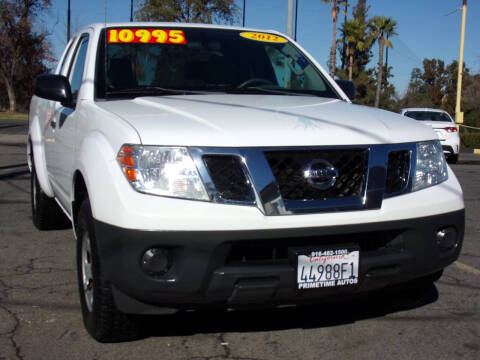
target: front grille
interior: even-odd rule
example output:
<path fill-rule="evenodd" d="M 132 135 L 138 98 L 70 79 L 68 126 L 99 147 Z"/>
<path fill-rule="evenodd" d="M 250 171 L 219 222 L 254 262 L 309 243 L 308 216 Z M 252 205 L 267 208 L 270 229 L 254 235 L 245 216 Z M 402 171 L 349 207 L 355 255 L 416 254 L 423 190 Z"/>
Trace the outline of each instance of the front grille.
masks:
<path fill-rule="evenodd" d="M 218 195 L 223 199 L 237 201 L 250 201 L 254 198 L 250 184 L 243 170 L 238 156 L 224 155 L 204 155 L 203 159 L 212 180 L 216 188 Z"/>
<path fill-rule="evenodd" d="M 385 190 L 385 194 L 388 195 L 400 192 L 406 189 L 409 180 L 410 166 L 411 150 L 401 150 L 399 151 L 391 151 L 388 156 L 388 163 L 386 183 Z"/>
<path fill-rule="evenodd" d="M 333 249 L 341 247 L 347 244 L 357 246 L 363 254 L 381 250 L 387 248 L 399 251 L 403 250 L 403 241 L 401 236 L 402 230 L 395 230 L 393 231 L 382 231 L 378 232 L 353 234 L 310 237 L 294 238 L 264 239 L 244 241 L 240 241 L 232 243 L 226 259 L 226 265 L 246 263 L 263 263 L 267 264 L 278 263 L 286 263 L 289 259 L 289 248 L 322 249 Z"/>
<path fill-rule="evenodd" d="M 264 152 L 266 158 L 271 168 L 280 190 L 280 192 L 284 200 L 320 200 L 329 198 L 344 197 L 362 196 L 365 189 L 367 168 L 368 164 L 368 149 L 330 149 L 328 150 L 303 150 L 281 151 L 268 151 Z M 338 171 L 339 175 L 334 185 L 330 189 L 324 190 L 315 189 L 304 177 L 304 171 L 309 163 L 314 160 L 323 160 L 328 162 L 334 166 Z"/>

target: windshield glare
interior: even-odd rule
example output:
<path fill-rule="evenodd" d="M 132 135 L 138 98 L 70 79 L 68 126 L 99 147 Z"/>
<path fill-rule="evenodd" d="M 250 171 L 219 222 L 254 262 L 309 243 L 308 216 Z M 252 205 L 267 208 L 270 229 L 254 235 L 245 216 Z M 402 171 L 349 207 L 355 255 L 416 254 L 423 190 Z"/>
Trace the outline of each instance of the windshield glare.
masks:
<path fill-rule="evenodd" d="M 118 35 L 122 29 L 111 28 L 108 33 L 108 41 L 105 40 L 105 30 L 101 38 L 97 60 L 96 85 L 96 96 L 100 98 L 133 95 L 137 96 L 144 90 L 154 94 L 157 89 L 159 94 L 175 94 L 164 90 L 182 90 L 187 91 L 248 93 L 248 91 L 258 91 L 281 95 L 290 94 L 303 94 L 334 98 L 339 97 L 322 75 L 299 50 L 281 36 L 269 35 L 281 40 L 271 42 L 245 37 L 241 31 L 212 29 L 189 28 L 161 30 L 160 28 L 138 29 L 122 28 L 124 42 L 118 42 Z M 165 36 L 170 32 L 180 32 L 184 37 L 183 42 Z M 155 43 L 152 34 L 157 36 L 164 43 Z M 112 36 L 117 36 L 116 43 L 111 41 Z M 136 39 L 132 34 L 142 35 Z"/>
<path fill-rule="evenodd" d="M 442 112 L 426 111 L 407 111 L 404 115 L 411 118 L 421 121 L 433 121 L 452 122 L 452 120 L 447 114 Z"/>

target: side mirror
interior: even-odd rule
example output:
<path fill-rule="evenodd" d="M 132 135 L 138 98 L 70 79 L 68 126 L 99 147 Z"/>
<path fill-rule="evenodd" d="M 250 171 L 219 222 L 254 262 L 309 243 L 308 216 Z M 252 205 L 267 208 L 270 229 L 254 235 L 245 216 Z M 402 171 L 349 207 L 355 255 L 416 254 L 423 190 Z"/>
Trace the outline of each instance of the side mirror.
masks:
<path fill-rule="evenodd" d="M 49 74 L 41 74 L 36 77 L 34 87 L 34 94 L 42 98 L 46 99 L 60 102 L 63 106 L 70 106 L 72 103 L 72 96 L 70 84 L 68 80 L 65 76 L 61 75 Z"/>
<path fill-rule="evenodd" d="M 353 82 L 348 80 L 341 79 L 337 79 L 336 82 L 339 86 L 342 89 L 349 99 L 353 100 L 355 97 L 355 92 L 356 94 L 355 87 L 355 86 Z"/>

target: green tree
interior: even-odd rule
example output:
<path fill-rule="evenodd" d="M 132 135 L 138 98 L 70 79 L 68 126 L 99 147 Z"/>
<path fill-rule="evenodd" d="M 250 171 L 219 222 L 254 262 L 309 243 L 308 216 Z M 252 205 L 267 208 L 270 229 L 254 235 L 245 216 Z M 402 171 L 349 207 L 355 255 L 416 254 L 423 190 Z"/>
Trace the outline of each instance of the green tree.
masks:
<path fill-rule="evenodd" d="M 358 51 L 362 51 L 370 46 L 370 39 L 367 33 L 367 24 L 355 19 L 347 21 L 342 27 L 341 31 L 346 42 L 346 53 L 348 60 L 348 78 L 351 82 L 353 78 L 353 71 L 355 63 L 355 56 Z"/>
<path fill-rule="evenodd" d="M 366 22 L 367 20 L 367 14 L 369 7 L 366 3 L 368 1 L 364 0 L 357 0 L 357 4 L 353 10 L 353 18 L 358 20 L 362 22 Z"/>
<path fill-rule="evenodd" d="M 26 90 L 24 96 L 30 97 L 34 77 L 39 73 L 46 70 L 44 63 L 45 60 L 51 60 L 47 40 L 47 36 L 46 32 L 34 32 L 33 27 L 35 19 L 39 12 L 50 5 L 50 0 L 25 0 L 21 1 L 11 0 L 0 0 L 0 78 L 6 89 L 8 100 L 8 109 L 13 112 L 17 110 L 17 95 L 19 91 Z"/>
<path fill-rule="evenodd" d="M 413 69 L 408 89 L 406 95 L 401 101 L 401 107 L 430 107 L 443 109 L 453 115 L 455 111 L 458 65 L 457 61 L 453 61 L 449 65 L 445 65 L 444 61 L 437 59 L 423 59 L 423 69 L 417 68 Z M 462 109 L 465 109 L 466 117 L 468 112 L 475 111 L 476 106 L 473 104 L 477 101 L 476 82 L 475 76 L 470 75 L 470 70 L 464 66 L 464 80 L 462 83 L 462 92 L 464 95 L 462 99 Z"/>
<path fill-rule="evenodd" d="M 139 7 L 135 15 L 136 19 L 142 21 L 161 21 L 180 22 L 203 23 L 233 23 L 237 16 L 238 8 L 234 0 L 144 0 Z"/>
<path fill-rule="evenodd" d="M 380 17 L 374 17 L 371 21 L 369 25 L 371 32 L 370 34 L 373 41 L 377 41 L 379 46 L 378 68 L 377 73 L 377 80 L 375 102 L 374 106 L 378 108 L 380 103 L 380 98 L 382 86 L 382 79 L 384 67 L 383 62 L 384 47 L 392 48 L 392 44 L 389 38 L 397 33 L 395 32 L 397 23 L 393 20 L 384 16 Z"/>
<path fill-rule="evenodd" d="M 462 109 L 465 114 L 464 120 L 466 125 L 477 127 L 480 127 L 480 74 L 476 74 L 474 75 L 468 75 L 464 77 L 467 82 L 464 89 L 462 93 Z M 464 87 L 462 81 L 462 88 Z"/>
<path fill-rule="evenodd" d="M 396 90 L 394 86 L 389 80 L 389 79 L 394 77 L 392 73 L 392 67 L 384 65 L 382 81 L 382 92 L 380 98 L 379 106 L 380 108 L 396 112 L 400 111 L 399 102 L 399 98 L 396 93 Z M 375 81 L 375 91 L 376 89 L 376 79 Z"/>
<path fill-rule="evenodd" d="M 333 23 L 332 38 L 332 43 L 330 52 L 329 69 L 330 76 L 334 77 L 336 69 L 336 48 L 337 42 L 336 35 L 338 15 L 340 11 L 340 6 L 345 6 L 345 0 L 319 0 L 325 3 L 331 4 L 331 15 Z"/>
<path fill-rule="evenodd" d="M 341 78 L 348 78 L 355 83 L 356 93 L 354 103 L 370 106 L 374 106 L 376 99 L 376 93 L 377 83 L 381 84 L 381 92 L 378 101 L 380 107 L 394 111 L 398 109 L 400 100 L 396 94 L 394 85 L 390 83 L 389 79 L 393 77 L 392 72 L 392 68 L 384 65 L 379 68 L 382 72 L 382 78 L 378 80 L 378 70 L 375 68 L 367 68 L 372 57 L 372 47 L 375 39 L 372 36 L 372 29 L 370 23 L 374 20 L 370 20 L 368 16 L 369 7 L 366 0 L 357 0 L 352 13 L 353 19 L 343 23 L 340 29 L 343 36 L 338 39 L 338 48 L 342 50 L 340 53 L 342 64 L 341 69 L 337 70 L 337 75 Z"/>
<path fill-rule="evenodd" d="M 346 44 L 345 39 L 342 39 L 337 41 L 338 50 L 340 54 L 341 66 L 341 70 L 345 70 L 346 68 Z M 349 4 L 348 0 L 345 0 L 344 3 L 344 11 L 343 9 L 344 20 L 343 24 L 345 24 L 348 19 L 348 8 Z"/>
<path fill-rule="evenodd" d="M 452 116 L 455 114 L 456 100 L 457 85 L 458 77 L 458 62 L 455 60 L 445 68 L 445 85 L 444 89 L 445 95 L 442 101 L 441 108 L 449 112 Z M 463 66 L 464 72 L 462 86 L 462 95 L 463 101 L 465 101 L 464 92 L 469 85 L 471 84 L 472 78 L 470 75 L 470 69 L 466 68 L 465 65 Z"/>
<path fill-rule="evenodd" d="M 414 68 L 411 73 L 410 80 L 405 96 L 400 100 L 400 108 L 415 107 L 434 107 L 433 103 L 427 94 L 427 88 L 424 83 L 422 79 L 422 70 L 419 68 Z"/>
<path fill-rule="evenodd" d="M 361 72 L 366 71 L 366 68 L 370 61 L 372 57 L 372 53 L 371 49 L 372 45 L 370 41 L 362 50 L 357 49 L 355 54 L 355 58 L 354 77 L 359 75 Z M 368 24 L 368 11 L 370 7 L 366 5 L 366 0 L 358 0 L 356 5 L 353 10 L 353 19 L 358 21 L 361 24 Z M 366 29 L 365 37 L 369 36 L 368 35 L 368 25 Z"/>
<path fill-rule="evenodd" d="M 445 78 L 446 71 L 445 68 L 445 64 L 443 60 L 435 59 L 423 59 L 423 72 L 420 77 L 426 89 L 426 93 L 428 97 L 431 101 L 434 106 L 440 107 L 442 100 L 444 96 Z"/>
<path fill-rule="evenodd" d="M 340 53 L 342 65 L 342 69 L 346 69 L 345 73 L 348 73 L 349 69 L 349 64 L 354 63 L 350 70 L 351 70 L 353 79 L 355 79 L 355 83 L 360 82 L 358 85 L 365 87 L 367 82 L 359 81 L 360 78 L 366 80 L 368 76 L 361 73 L 366 71 L 366 67 L 370 61 L 372 55 L 371 48 L 372 44 L 369 40 L 368 27 L 368 20 L 367 22 L 369 6 L 368 7 L 365 0 L 357 0 L 356 6 L 353 9 L 353 21 L 357 22 L 353 27 L 358 28 L 353 31 L 360 42 L 359 47 L 355 47 L 353 54 L 353 61 L 351 61 L 352 52 L 353 51 L 348 51 L 348 42 L 346 38 L 345 28 L 348 31 L 354 30 L 351 25 L 347 25 L 348 20 L 344 21 L 340 29 L 342 36 L 338 41 L 339 46 L 342 50 Z M 337 75 L 343 74 L 345 72 L 341 71 Z M 352 49 L 352 44 L 350 44 L 350 50 Z M 360 97 L 360 92 L 356 94 Z"/>

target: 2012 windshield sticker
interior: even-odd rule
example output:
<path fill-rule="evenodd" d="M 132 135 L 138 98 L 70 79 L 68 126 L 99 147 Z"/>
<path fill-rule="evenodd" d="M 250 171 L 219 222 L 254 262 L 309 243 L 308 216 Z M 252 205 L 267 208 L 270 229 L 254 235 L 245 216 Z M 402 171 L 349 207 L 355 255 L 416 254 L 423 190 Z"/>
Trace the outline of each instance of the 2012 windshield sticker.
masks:
<path fill-rule="evenodd" d="M 125 28 L 121 29 L 108 29 L 108 44 L 133 43 L 156 44 L 170 44 L 185 45 L 187 42 L 183 30 L 175 30 L 151 28 L 134 29 L 132 28 Z"/>
<path fill-rule="evenodd" d="M 244 38 L 257 41 L 273 43 L 287 43 L 287 39 L 284 38 L 280 36 L 266 33 L 256 32 L 243 32 L 239 35 Z"/>

